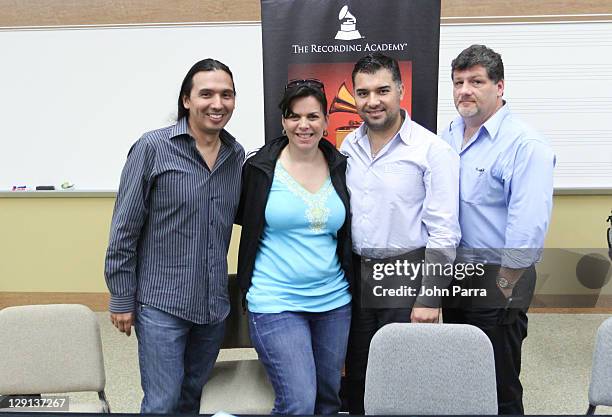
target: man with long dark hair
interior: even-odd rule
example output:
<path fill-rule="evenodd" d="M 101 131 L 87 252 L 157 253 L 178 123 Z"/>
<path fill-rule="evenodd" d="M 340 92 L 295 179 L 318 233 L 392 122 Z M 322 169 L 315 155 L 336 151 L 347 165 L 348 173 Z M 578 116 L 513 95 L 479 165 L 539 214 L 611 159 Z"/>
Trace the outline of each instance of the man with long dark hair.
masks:
<path fill-rule="evenodd" d="M 214 59 L 206 59 L 196 63 L 185 76 L 179 93 L 177 123 L 171 126 L 144 134 L 131 148 L 122 174 L 114 211 L 105 266 L 105 278 L 111 295 L 110 308 L 111 322 L 128 337 L 134 324 L 138 343 L 141 383 L 144 394 L 141 413 L 198 413 L 202 388 L 216 360 L 224 334 L 224 321 L 229 312 L 226 258 L 240 193 L 240 173 L 244 155 L 243 147 L 223 128 L 231 118 L 235 104 L 235 90 L 232 73 L 226 65 Z"/>

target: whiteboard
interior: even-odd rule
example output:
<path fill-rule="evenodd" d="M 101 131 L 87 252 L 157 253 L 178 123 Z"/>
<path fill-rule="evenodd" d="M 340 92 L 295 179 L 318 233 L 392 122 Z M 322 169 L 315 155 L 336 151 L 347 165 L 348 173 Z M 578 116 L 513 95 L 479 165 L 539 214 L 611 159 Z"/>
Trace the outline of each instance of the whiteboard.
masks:
<path fill-rule="evenodd" d="M 195 62 L 208 57 L 213 57 L 228 65 L 233 73 L 237 92 L 235 113 L 226 128 L 249 151 L 264 144 L 261 29 L 259 24 L 210 25 L 142 26 L 47 29 L 41 30 L 5 30 L 0 32 L 0 50 L 2 54 L 0 72 L 0 115 L 2 122 L 0 141 L 0 190 L 8 190 L 14 185 L 58 185 L 66 181 L 74 183 L 77 190 L 107 191 L 117 189 L 120 175 L 129 148 L 144 132 L 174 124 L 179 90 L 185 74 Z"/>
<path fill-rule="evenodd" d="M 546 136 L 551 143 L 557 159 L 554 174 L 555 189 L 589 189 L 612 188 L 612 22 L 592 23 L 569 23 L 463 25 L 446 25 L 441 28 L 438 117 L 438 132 L 456 117 L 452 94 L 450 63 L 465 47 L 475 43 L 484 43 L 502 55 L 505 69 L 505 91 L 504 96 L 514 113 Z"/>
<path fill-rule="evenodd" d="M 58 185 L 65 181 L 73 182 L 78 190 L 107 191 L 117 190 L 120 173 L 129 148 L 144 132 L 172 124 L 181 81 L 192 64 L 205 57 L 213 57 L 227 64 L 233 70 L 237 91 L 236 110 L 227 128 L 249 152 L 264 143 L 261 27 L 259 23 L 158 25 L 0 30 L 0 49 L 3 55 L 0 70 L 0 115 L 2 122 L 0 141 L 0 191 L 9 189 L 14 185 Z M 450 61 L 464 48 L 473 43 L 484 43 L 501 53 L 506 67 L 506 99 L 515 113 L 548 137 L 556 154 L 555 188 L 612 189 L 612 22 L 569 23 L 449 25 L 441 26 L 438 120 L 438 131 L 455 117 L 450 78 Z"/>

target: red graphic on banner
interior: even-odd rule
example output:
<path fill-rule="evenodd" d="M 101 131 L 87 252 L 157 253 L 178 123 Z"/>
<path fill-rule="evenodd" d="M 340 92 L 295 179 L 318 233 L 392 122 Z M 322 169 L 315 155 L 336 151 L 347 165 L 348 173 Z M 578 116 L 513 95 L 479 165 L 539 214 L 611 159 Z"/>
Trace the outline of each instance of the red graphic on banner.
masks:
<path fill-rule="evenodd" d="M 327 139 L 339 148 L 346 135 L 357 128 L 363 122 L 356 111 L 351 75 L 355 63 L 345 63 L 289 64 L 288 71 L 288 80 L 313 78 L 321 80 L 325 86 L 325 92 L 328 103 L 329 122 Z M 412 61 L 398 61 L 404 87 L 404 95 L 401 105 L 411 116 L 412 90 Z"/>

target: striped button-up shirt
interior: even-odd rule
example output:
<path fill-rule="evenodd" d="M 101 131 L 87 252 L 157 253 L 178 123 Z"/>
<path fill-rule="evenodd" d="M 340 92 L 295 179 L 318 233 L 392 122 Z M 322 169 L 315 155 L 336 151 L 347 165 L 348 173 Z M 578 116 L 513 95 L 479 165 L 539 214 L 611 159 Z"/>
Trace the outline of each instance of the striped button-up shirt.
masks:
<path fill-rule="evenodd" d="M 200 324 L 221 322 L 230 311 L 227 289 L 227 252 L 240 193 L 241 167 L 244 160 L 244 150 L 228 132 L 221 131 L 221 147 L 213 169 L 209 170 L 189 133 L 187 119 L 183 118 L 175 125 L 147 133 L 134 144 L 130 151 L 122 174 L 114 211 L 105 265 L 105 279 L 111 295 L 110 311 L 117 313 L 136 311 L 136 302 L 146 304 L 181 318 Z"/>

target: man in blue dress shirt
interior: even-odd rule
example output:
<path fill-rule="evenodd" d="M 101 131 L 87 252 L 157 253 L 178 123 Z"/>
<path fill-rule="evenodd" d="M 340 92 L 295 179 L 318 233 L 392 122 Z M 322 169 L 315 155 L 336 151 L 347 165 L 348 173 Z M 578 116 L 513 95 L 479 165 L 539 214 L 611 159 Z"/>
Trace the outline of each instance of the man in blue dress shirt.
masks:
<path fill-rule="evenodd" d="M 144 394 L 141 413 L 198 414 L 202 388 L 217 358 L 224 334 L 224 321 L 229 312 L 227 266 L 226 258 L 240 193 L 241 167 L 244 160 L 244 149 L 224 128 L 232 116 L 235 105 L 235 90 L 231 70 L 222 63 L 210 58 L 195 63 L 184 78 L 179 95 L 177 124 L 146 133 L 131 147 L 121 178 L 114 211 L 105 266 L 105 277 L 111 296 L 109 309 L 112 323 L 128 337 L 134 324 L 138 344 L 141 384 Z"/>
<path fill-rule="evenodd" d="M 486 264 L 484 282 L 489 291 L 485 300 L 462 300 L 457 304 L 445 301 L 443 314 L 444 322 L 472 324 L 482 329 L 492 341 L 495 357 L 499 414 L 523 414 L 522 386 L 519 380 L 522 342 L 527 334 L 527 309 L 532 297 L 535 284 L 535 263 L 539 260 L 549 222 L 552 207 L 554 155 L 547 141 L 538 133 L 515 117 L 504 99 L 504 70 L 501 56 L 484 45 L 472 45 L 460 53 L 452 63 L 453 97 L 459 115 L 442 133 L 442 138 L 452 146 L 460 156 L 460 221 L 462 236 L 457 257 Z"/>

